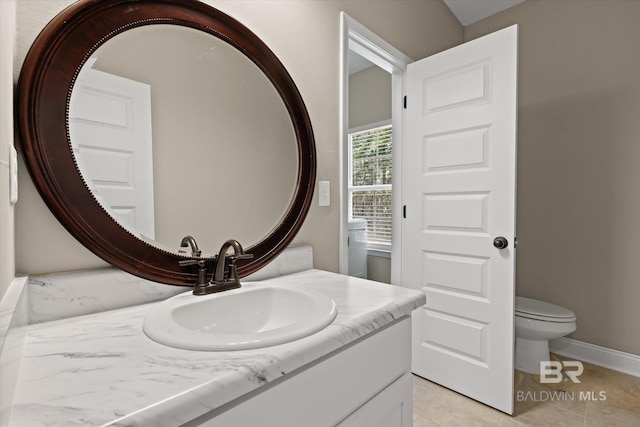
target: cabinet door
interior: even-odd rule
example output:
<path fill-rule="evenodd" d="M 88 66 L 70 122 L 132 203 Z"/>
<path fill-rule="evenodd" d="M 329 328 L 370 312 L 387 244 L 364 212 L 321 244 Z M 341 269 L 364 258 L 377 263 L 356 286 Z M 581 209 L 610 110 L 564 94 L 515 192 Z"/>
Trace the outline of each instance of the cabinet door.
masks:
<path fill-rule="evenodd" d="M 341 427 L 356 427 L 360 426 L 383 427 L 408 427 L 412 426 L 413 416 L 413 409 L 412 394 L 413 386 L 411 374 L 405 374 L 366 403 L 342 422 L 338 425 Z"/>
<path fill-rule="evenodd" d="M 369 407 L 369 412 L 373 411 L 376 399 L 380 399 L 388 410 L 382 415 L 371 418 L 379 422 L 382 417 L 393 417 L 392 400 L 398 408 L 400 400 L 408 405 L 409 421 L 413 420 L 411 414 L 412 384 L 410 378 L 411 318 L 405 317 L 395 323 L 373 333 L 342 350 L 327 356 L 279 379 L 199 418 L 183 425 L 183 427 L 205 426 L 210 427 L 242 427 L 258 425 L 262 427 L 319 427 L 334 426 L 351 418 L 361 409 Z M 410 426 L 410 423 L 398 424 L 372 424 L 357 417 L 350 425 L 360 427 L 378 425 Z M 385 398 L 384 391 L 393 387 L 392 396 Z M 400 381 L 409 376 L 409 383 Z"/>

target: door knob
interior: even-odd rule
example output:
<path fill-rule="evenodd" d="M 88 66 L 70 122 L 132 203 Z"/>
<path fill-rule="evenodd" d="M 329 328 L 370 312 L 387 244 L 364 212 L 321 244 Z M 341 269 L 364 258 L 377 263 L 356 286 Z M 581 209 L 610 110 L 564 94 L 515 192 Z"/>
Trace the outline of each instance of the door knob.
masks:
<path fill-rule="evenodd" d="M 495 247 L 499 249 L 503 249 L 508 247 L 508 242 L 506 238 L 501 236 L 500 237 L 496 237 L 493 241 L 494 248 Z"/>

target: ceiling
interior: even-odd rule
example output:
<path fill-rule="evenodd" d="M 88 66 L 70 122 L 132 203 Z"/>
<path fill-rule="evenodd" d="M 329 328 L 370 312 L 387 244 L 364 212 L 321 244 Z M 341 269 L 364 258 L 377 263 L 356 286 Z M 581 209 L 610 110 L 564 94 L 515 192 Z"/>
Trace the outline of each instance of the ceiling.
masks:
<path fill-rule="evenodd" d="M 443 0 L 445 3 L 458 19 L 463 26 L 469 25 L 501 11 L 521 3 L 526 0 Z"/>
<path fill-rule="evenodd" d="M 526 0 L 443 0 L 445 3 L 458 19 L 463 26 L 469 25 L 501 11 L 516 5 Z M 372 63 L 352 51 L 349 60 L 350 75 L 368 68 L 373 65 Z"/>

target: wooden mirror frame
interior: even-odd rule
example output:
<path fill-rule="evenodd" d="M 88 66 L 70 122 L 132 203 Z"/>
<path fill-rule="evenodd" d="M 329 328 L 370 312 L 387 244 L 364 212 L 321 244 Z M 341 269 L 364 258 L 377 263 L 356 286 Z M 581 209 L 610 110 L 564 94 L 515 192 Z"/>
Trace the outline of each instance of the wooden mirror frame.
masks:
<path fill-rule="evenodd" d="M 87 248 L 112 265 L 137 276 L 162 283 L 178 285 L 193 285 L 198 277 L 194 267 L 180 267 L 178 262 L 188 257 L 162 250 L 134 236 L 117 223 L 96 200 L 85 183 L 74 160 L 69 139 L 68 109 L 72 89 L 82 66 L 98 47 L 114 36 L 128 29 L 145 25 L 170 24 L 191 27 L 208 33 L 225 41 L 243 53 L 261 69 L 277 90 L 289 113 L 297 140 L 298 156 L 298 170 L 296 188 L 290 205 L 280 223 L 259 242 L 245 251 L 254 255 L 254 259 L 238 261 L 238 274 L 243 277 L 265 266 L 287 246 L 298 232 L 310 207 L 315 184 L 316 170 L 315 144 L 310 119 L 299 91 L 285 68 L 272 51 L 252 32 L 239 22 L 214 8 L 195 0 L 83 0 L 62 11 L 43 29 L 28 52 L 21 71 L 17 92 L 16 110 L 18 131 L 24 158 L 33 182 L 50 210 L 70 233 Z M 206 258 L 210 275 L 213 258 Z M 227 204 L 220 209 L 233 209 Z"/>

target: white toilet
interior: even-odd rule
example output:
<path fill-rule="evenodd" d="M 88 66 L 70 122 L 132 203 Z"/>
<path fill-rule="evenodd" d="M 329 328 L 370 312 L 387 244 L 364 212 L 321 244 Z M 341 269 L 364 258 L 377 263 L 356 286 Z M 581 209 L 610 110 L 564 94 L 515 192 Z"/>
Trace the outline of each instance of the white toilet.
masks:
<path fill-rule="evenodd" d="M 533 299 L 515 296 L 515 335 L 516 339 L 515 350 L 515 368 L 521 371 L 534 374 L 540 374 L 540 361 L 550 361 L 548 340 L 562 337 L 576 330 L 576 316 L 571 310 L 557 305 Z"/>

